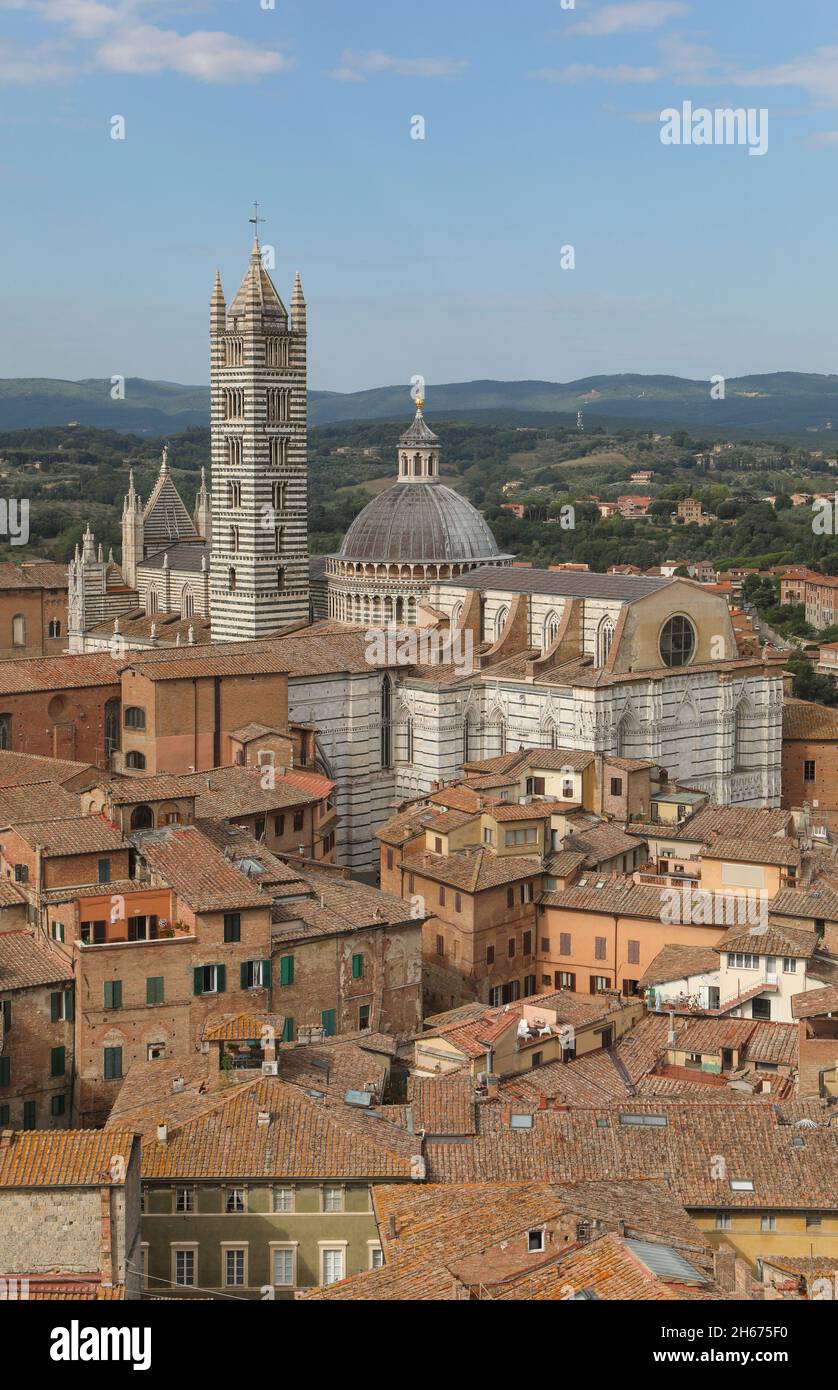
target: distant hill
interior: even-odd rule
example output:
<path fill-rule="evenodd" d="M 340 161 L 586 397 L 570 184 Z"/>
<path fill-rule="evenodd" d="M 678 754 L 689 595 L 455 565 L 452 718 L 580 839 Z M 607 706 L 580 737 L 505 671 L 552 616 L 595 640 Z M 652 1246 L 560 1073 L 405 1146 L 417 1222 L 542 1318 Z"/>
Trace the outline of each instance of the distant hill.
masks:
<path fill-rule="evenodd" d="M 829 449 L 833 422 L 838 446 L 838 376 L 788 372 L 727 379 L 725 401 L 711 399 L 709 382 L 674 377 L 626 374 L 589 377 L 565 383 L 487 380 L 428 386 L 428 409 L 433 418 L 455 417 L 490 422 L 548 424 L 553 417 L 572 418 L 581 409 L 587 422 L 656 427 L 685 426 L 720 435 L 725 433 L 781 436 L 809 434 L 813 443 L 823 431 L 825 447 Z M 109 380 L 0 379 L 0 430 L 77 423 L 120 431 L 162 435 L 208 424 L 209 388 L 127 378 L 123 400 L 112 400 Z M 405 418 L 410 411 L 406 384 L 350 393 L 311 391 L 310 416 L 313 425 Z"/>

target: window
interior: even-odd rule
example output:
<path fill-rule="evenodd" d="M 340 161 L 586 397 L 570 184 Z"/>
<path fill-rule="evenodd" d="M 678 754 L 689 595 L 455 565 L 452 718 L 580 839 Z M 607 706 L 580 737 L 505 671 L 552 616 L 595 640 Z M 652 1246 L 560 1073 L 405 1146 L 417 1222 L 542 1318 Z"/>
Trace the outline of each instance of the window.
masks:
<path fill-rule="evenodd" d="M 640 944 L 639 940 L 629 940 L 627 944 L 628 950 L 628 964 L 638 964 L 640 961 Z"/>
<path fill-rule="evenodd" d="M 753 1019 L 771 1020 L 771 1002 L 770 998 L 757 997 L 752 1000 L 751 1006 Z"/>
<path fill-rule="evenodd" d="M 245 1188 L 236 1186 L 227 1188 L 225 1195 L 225 1211 L 229 1214 L 242 1214 L 245 1210 Z"/>
<path fill-rule="evenodd" d="M 66 990 L 54 992 L 50 995 L 51 1022 L 66 1021 L 74 1021 L 74 997 L 72 988 Z"/>
<path fill-rule="evenodd" d="M 607 615 L 601 620 L 597 633 L 597 666 L 604 666 L 607 661 L 613 641 L 615 630 L 613 620 Z"/>
<path fill-rule="evenodd" d="M 527 1231 L 527 1249 L 529 1253 L 538 1253 L 544 1251 L 545 1247 L 545 1232 L 539 1229 Z"/>
<path fill-rule="evenodd" d="M 822 1217 L 820 1213 L 807 1213 L 805 1219 L 806 1229 L 813 1229 L 820 1228 L 822 1224 Z"/>
<path fill-rule="evenodd" d="M 7 1055 L 5 1056 L 0 1056 L 0 1087 L 8 1087 L 11 1083 L 11 1058 Z"/>
<path fill-rule="evenodd" d="M 747 953 L 729 953 L 727 959 L 728 969 L 756 969 L 758 966 L 758 958 L 756 955 Z"/>
<path fill-rule="evenodd" d="M 111 880 L 111 862 L 109 858 L 101 858 L 98 862 L 98 882 L 101 884 L 108 884 Z"/>
<path fill-rule="evenodd" d="M 525 783 L 527 795 L 543 795 L 545 791 L 545 777 L 532 776 L 534 777 L 527 777 Z"/>
<path fill-rule="evenodd" d="M 292 1286 L 296 1283 L 295 1274 L 295 1247 L 273 1247 L 273 1283 L 277 1286 Z"/>
<path fill-rule="evenodd" d="M 36 1105 L 35 1101 L 30 1100 L 23 1103 L 23 1129 L 28 1130 L 34 1130 L 37 1126 Z"/>
<path fill-rule="evenodd" d="M 6 1034 L 10 1030 L 12 1021 L 12 1004 L 11 1000 L 7 999 L 0 1002 L 0 1014 L 2 1017 L 3 1030 Z"/>
<path fill-rule="evenodd" d="M 461 895 L 458 891 L 455 895 L 455 899 L 454 906 L 457 913 L 461 912 L 462 908 L 462 902 Z"/>
<path fill-rule="evenodd" d="M 189 1287 L 195 1285 L 196 1271 L 196 1251 L 192 1249 L 174 1249 L 174 1281 L 176 1285 Z"/>
<path fill-rule="evenodd" d="M 262 988 L 269 988 L 271 983 L 271 960 L 252 960 L 240 962 L 240 985 L 241 989 Z"/>
<path fill-rule="evenodd" d="M 620 1113 L 619 1122 L 622 1126 L 631 1127 L 654 1127 L 659 1128 L 666 1127 L 668 1122 L 666 1115 L 642 1113 Z"/>
<path fill-rule="evenodd" d="M 439 886 L 438 894 L 439 906 L 445 906 L 445 887 L 442 885 Z M 441 841 L 436 841 L 440 848 L 436 851 L 441 854 Z"/>
<path fill-rule="evenodd" d="M 28 865 L 24 864 L 16 864 L 14 867 L 14 877 L 16 882 L 28 882 L 29 876 Z"/>
<path fill-rule="evenodd" d="M 279 982 L 281 986 L 286 986 L 294 984 L 294 959 L 293 955 L 280 957 L 280 978 Z"/>
<path fill-rule="evenodd" d="M 383 1256 L 383 1251 L 379 1245 L 371 1244 L 369 1251 L 369 1267 L 372 1269 L 382 1268 L 384 1263 Z"/>
<path fill-rule="evenodd" d="M 12 645 L 15 647 L 26 647 L 26 621 L 23 615 L 18 614 L 13 617 L 12 622 Z"/>
<path fill-rule="evenodd" d="M 508 937 L 507 952 L 508 958 L 514 958 L 516 951 L 516 942 L 514 937 Z"/>
<path fill-rule="evenodd" d="M 146 768 L 146 760 L 145 755 L 132 749 L 126 755 L 126 766 L 131 769 L 142 770 Z"/>
<path fill-rule="evenodd" d="M 520 899 L 522 904 L 527 903 L 531 903 L 533 900 L 534 894 L 532 881 L 520 885 Z"/>
<path fill-rule="evenodd" d="M 290 1213 L 295 1210 L 295 1189 L 291 1186 L 280 1186 L 273 1189 L 273 1209 L 275 1212 Z"/>
<path fill-rule="evenodd" d="M 382 682 L 380 701 L 380 764 L 383 769 L 389 769 L 392 765 L 392 735 L 391 724 L 392 684 L 389 676 L 385 675 Z"/>
<path fill-rule="evenodd" d="M 607 943 L 607 939 L 598 935 L 595 939 L 595 959 L 599 961 L 606 959 Z"/>
<path fill-rule="evenodd" d="M 523 933 L 522 942 L 522 954 L 525 956 L 532 954 L 532 932 L 528 930 Z"/>
<path fill-rule="evenodd" d="M 138 707 L 126 707 L 124 713 L 124 724 L 126 728 L 130 728 L 144 730 L 146 727 L 146 720 L 145 709 Z"/>
<path fill-rule="evenodd" d="M 59 1046 L 51 1048 L 50 1057 L 50 1075 L 53 1077 L 60 1077 L 65 1075 L 66 1065 L 66 1051 L 64 1046 Z"/>
<path fill-rule="evenodd" d="M 572 953 L 571 934 L 566 932 L 561 932 L 559 938 L 559 955 L 569 955 Z"/>
<path fill-rule="evenodd" d="M 590 976 L 590 993 L 594 994 L 610 987 L 610 977 L 595 975 Z"/>
<path fill-rule="evenodd" d="M 228 1248 L 224 1250 L 225 1270 L 225 1286 L 229 1287 L 244 1286 L 246 1281 L 246 1250 L 242 1248 Z"/>
<path fill-rule="evenodd" d="M 554 973 L 554 987 L 559 990 L 566 989 L 571 991 L 575 991 L 576 985 L 576 978 L 575 973 L 560 971 Z"/>
<path fill-rule="evenodd" d="M 683 615 L 675 615 L 666 621 L 662 626 L 659 639 L 659 648 L 662 664 L 668 667 L 679 667 L 688 665 L 691 661 L 695 650 L 696 642 L 695 630 L 691 621 Z"/>
<path fill-rule="evenodd" d="M 122 983 L 120 980 L 104 981 L 104 1009 L 118 1009 L 122 1007 Z"/>
<path fill-rule="evenodd" d="M 61 622 L 57 619 L 53 618 L 49 623 L 48 628 L 48 636 L 51 638 L 59 638 L 61 635 Z"/>
<path fill-rule="evenodd" d="M 488 945 L 486 949 L 486 961 L 487 965 L 491 965 L 494 963 L 495 955 L 495 949 L 494 945 Z"/>
<path fill-rule="evenodd" d="M 322 1208 L 324 1212 L 344 1212 L 344 1188 L 341 1186 L 325 1186 L 322 1193 L 323 1201 Z"/>
<path fill-rule="evenodd" d="M 715 1229 L 721 1231 L 729 1231 L 732 1225 L 730 1213 L 717 1212 L 715 1218 Z"/>
<path fill-rule="evenodd" d="M 103 1052 L 103 1070 L 104 1080 L 122 1079 L 123 1050 L 121 1047 L 104 1047 Z"/>
<path fill-rule="evenodd" d="M 241 936 L 241 918 L 239 913 L 225 913 L 224 918 L 224 934 L 223 938 L 225 943 L 235 943 L 240 942 Z"/>
<path fill-rule="evenodd" d="M 283 1027 L 282 1041 L 287 1042 L 294 1041 L 295 1033 L 295 1026 L 293 1017 L 285 1016 Z"/>
<path fill-rule="evenodd" d="M 524 978 L 523 985 L 523 992 L 524 996 L 534 995 L 537 990 L 536 975 L 529 975 Z"/>
<path fill-rule="evenodd" d="M 358 1026 L 360 1030 L 368 1029 L 370 1025 L 370 1004 L 362 1004 L 359 1008 Z"/>
<path fill-rule="evenodd" d="M 772 1232 L 776 1230 L 776 1215 L 761 1215 L 761 1232 Z"/>
<path fill-rule="evenodd" d="M 56 1094 L 51 1097 L 50 1108 L 51 1117 L 60 1117 L 65 1114 L 66 1102 L 66 1098 L 64 1094 Z"/>
<path fill-rule="evenodd" d="M 796 973 L 796 958 L 783 957 L 782 968 L 784 973 Z"/>
<path fill-rule="evenodd" d="M 514 908 L 514 889 L 510 887 L 507 890 L 507 908 Z"/>
<path fill-rule="evenodd" d="M 284 835 L 285 825 L 285 819 L 284 815 L 278 815 L 274 817 L 274 832 L 277 837 Z"/>
<path fill-rule="evenodd" d="M 10 1123 L 10 1107 L 8 1104 L 0 1105 L 0 1125 L 7 1127 Z"/>
<path fill-rule="evenodd" d="M 352 961 L 351 966 L 353 979 L 359 979 L 363 977 L 364 958 L 362 953 L 357 953 L 352 955 Z"/>
<path fill-rule="evenodd" d="M 752 1180 L 748 1179 L 732 1179 L 730 1183 L 730 1187 L 732 1191 L 750 1192 L 754 1192 L 754 1185 Z"/>
<path fill-rule="evenodd" d="M 11 748 L 12 744 L 12 717 L 9 713 L 0 714 L 0 749 L 7 750 Z"/>
<path fill-rule="evenodd" d="M 562 788 L 561 793 L 562 799 L 572 799 L 574 794 L 574 783 L 572 779 L 566 778 L 562 780 Z"/>
<path fill-rule="evenodd" d="M 804 780 L 808 781 L 812 781 L 816 780 L 816 763 L 812 760 L 804 760 Z"/>
<path fill-rule="evenodd" d="M 235 593 L 237 586 L 237 579 L 235 567 L 230 567 L 228 570 L 228 589 L 230 593 Z"/>
<path fill-rule="evenodd" d="M 147 1000 L 147 1004 L 151 1005 L 164 1003 L 164 977 L 147 977 L 147 988 L 146 992 Z"/>
<path fill-rule="evenodd" d="M 610 780 L 610 792 L 612 796 L 617 797 L 622 796 L 623 783 L 621 778 L 612 777 Z"/>
<path fill-rule="evenodd" d="M 195 967 L 193 972 L 194 994 L 198 995 L 224 992 L 226 983 L 226 970 L 224 965 L 207 965 Z"/>
<path fill-rule="evenodd" d="M 293 828 L 295 832 L 302 831 L 304 827 L 304 811 L 295 811 L 293 817 Z"/>
<path fill-rule="evenodd" d="M 321 1026 L 325 1036 L 334 1036 L 336 1032 L 336 1009 L 321 1010 Z"/>
<path fill-rule="evenodd" d="M 322 1284 L 326 1285 L 343 1279 L 345 1266 L 345 1250 L 343 1246 L 338 1248 L 322 1248 Z"/>
<path fill-rule="evenodd" d="M 439 956 L 444 956 L 445 952 L 445 947 L 444 936 L 438 934 L 436 937 L 436 954 Z"/>
<path fill-rule="evenodd" d="M 194 1189 L 190 1188 L 181 1187 L 176 1189 L 175 1194 L 175 1211 L 178 1213 L 192 1213 L 194 1210 Z"/>

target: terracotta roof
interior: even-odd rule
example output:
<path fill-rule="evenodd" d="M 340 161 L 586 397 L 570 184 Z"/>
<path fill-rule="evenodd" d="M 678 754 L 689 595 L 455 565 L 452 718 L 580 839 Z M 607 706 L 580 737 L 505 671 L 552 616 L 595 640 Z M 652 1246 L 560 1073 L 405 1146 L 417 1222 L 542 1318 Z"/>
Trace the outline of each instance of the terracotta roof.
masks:
<path fill-rule="evenodd" d="M 509 803 L 496 801 L 486 807 L 486 813 L 500 823 L 519 820 L 524 821 L 538 820 L 542 821 L 547 820 L 559 810 L 565 809 L 562 804 L 554 801 L 545 801 L 540 800 L 527 803 Z"/>
<path fill-rule="evenodd" d="M 676 839 L 709 843 L 712 836 L 732 839 L 764 841 L 785 834 L 791 822 L 791 813 L 787 810 L 769 810 L 739 806 L 723 806 L 712 802 L 703 806 L 677 828 Z M 662 824 L 659 828 L 661 836 L 670 838 L 676 831 Z"/>
<path fill-rule="evenodd" d="M 0 665 L 0 694 L 8 694 L 108 686 L 120 687 L 119 665 L 107 652 L 77 655 L 63 655 L 51 657 L 31 657 L 3 661 Z"/>
<path fill-rule="evenodd" d="M 689 1296 L 723 1300 L 728 1297 L 706 1274 L 687 1260 L 678 1264 L 678 1277 L 665 1278 L 644 1262 L 638 1251 L 643 1248 L 642 1243 L 627 1241 L 614 1232 L 596 1239 L 539 1269 L 521 1274 L 490 1293 L 491 1298 L 503 1300 L 559 1301 L 568 1299 L 568 1290 L 573 1290 L 571 1297 L 626 1301 L 682 1301 Z M 658 1242 L 654 1247 L 655 1253 L 661 1248 Z"/>
<path fill-rule="evenodd" d="M 31 847 L 40 847 L 49 857 L 60 857 L 128 850 L 129 846 L 120 832 L 98 816 L 80 816 L 70 819 L 16 823 L 10 828 Z"/>
<path fill-rule="evenodd" d="M 703 849 L 702 858 L 713 860 L 722 860 L 747 864 L 758 864 L 782 866 L 798 866 L 801 861 L 801 852 L 794 841 L 779 838 L 759 841 L 741 838 L 719 838 L 713 840 Z"/>
<path fill-rule="evenodd" d="M 3 1131 L 0 1137 L 0 1188 L 17 1188 L 22 1189 L 42 1187 L 121 1185 L 120 1166 L 112 1162 L 115 1157 L 124 1162 L 121 1172 L 126 1173 L 136 1135 L 114 1129 L 109 1131 L 79 1130 Z"/>
<path fill-rule="evenodd" d="M 585 863 L 592 867 L 602 862 L 626 853 L 632 853 L 639 848 L 643 848 L 644 842 L 640 839 L 627 833 L 614 823 L 605 823 L 567 836 L 564 842 L 566 849 L 579 850 L 585 854 Z"/>
<path fill-rule="evenodd" d="M 715 948 L 719 953 L 734 952 L 743 952 L 756 955 L 786 956 L 801 959 L 810 959 L 817 948 L 819 939 L 814 931 L 781 927 L 769 921 L 766 931 L 760 928 L 736 926 L 725 933 L 716 944 Z"/>
<path fill-rule="evenodd" d="M 2 1277 L 26 1283 L 26 1301 L 118 1301 L 125 1299 L 125 1286 L 120 1284 L 108 1285 L 101 1283 L 101 1273 L 82 1274 L 71 1272 L 54 1271 L 47 1274 L 39 1272 L 29 1274 L 7 1273 Z"/>
<path fill-rule="evenodd" d="M 457 785 L 455 784 L 438 790 L 429 794 L 427 801 L 433 804 L 441 805 L 451 809 L 469 812 L 479 811 L 483 803 L 482 798 L 469 787 L 463 784 Z"/>
<path fill-rule="evenodd" d="M 25 786 L 48 782 L 65 784 L 82 773 L 91 774 L 91 785 L 101 773 L 90 764 L 4 750 L 0 750 L 0 787 L 15 789 Z"/>
<path fill-rule="evenodd" d="M 282 1027 L 282 1017 L 265 1013 L 241 1012 L 235 1015 L 213 1016 L 207 1020 L 202 1035 L 202 1041 L 261 1041 L 265 1028 L 273 1028 L 275 1038 L 281 1037 Z"/>
<path fill-rule="evenodd" d="M 2 878 L 0 881 L 0 908 L 7 907 L 12 907 L 24 903 L 28 903 L 28 898 L 22 889 L 11 879 Z"/>
<path fill-rule="evenodd" d="M 170 1127 L 165 1145 L 154 1136 L 142 1145 L 142 1171 L 144 1179 L 295 1177 L 362 1179 L 411 1177 L 411 1157 L 419 1151 L 418 1140 L 380 1118 L 379 1111 L 369 1115 L 348 1104 L 318 1102 L 278 1078 L 262 1078 L 212 1105 L 205 1113 Z M 270 1114 L 269 1124 L 259 1124 L 259 1113 Z"/>
<path fill-rule="evenodd" d="M 310 891 L 310 887 L 300 869 L 292 868 L 270 851 L 245 828 L 225 821 L 213 821 L 199 818 L 196 823 L 201 833 L 226 855 L 235 867 L 239 868 L 253 882 L 263 887 L 271 899 L 287 896 L 303 895 Z"/>
<path fill-rule="evenodd" d="M 475 1133 L 475 1108 L 474 1085 L 469 1074 L 449 1075 L 430 1078 L 411 1077 L 408 1082 L 408 1102 L 412 1110 L 414 1132 L 454 1135 Z"/>
<path fill-rule="evenodd" d="M 436 817 L 436 810 L 423 802 L 412 804 L 388 820 L 375 831 L 375 836 L 386 844 L 399 846 L 423 833 L 426 825 Z"/>
<path fill-rule="evenodd" d="M 808 890 L 787 888 L 781 889 L 771 901 L 770 911 L 771 917 L 782 916 L 813 920 L 818 919 L 838 921 L 838 892 L 829 883 L 817 882 Z"/>
<path fill-rule="evenodd" d="M 433 814 L 424 824 L 426 829 L 436 832 L 447 833 L 475 821 L 476 817 L 474 812 L 455 809 L 447 809 Z"/>
<path fill-rule="evenodd" d="M 797 1019 L 816 1017 L 825 1013 L 838 1013 L 838 986 L 833 985 L 819 989 L 803 992 L 793 996 L 791 1002 L 792 1014 Z"/>
<path fill-rule="evenodd" d="M 0 824 L 2 828 L 22 822 L 79 817 L 80 808 L 79 794 L 68 791 L 58 783 L 43 782 L 19 788 L 8 787 L 0 790 Z"/>
<path fill-rule="evenodd" d="M 838 710 L 820 704 L 787 697 L 783 707 L 783 740 L 815 741 L 820 740 L 838 740 Z"/>
<path fill-rule="evenodd" d="M 274 650 L 261 650 L 256 643 L 253 651 L 226 651 L 223 645 L 214 644 L 208 648 L 203 646 L 171 648 L 164 652 L 129 653 L 122 663 L 123 668 L 137 673 L 153 682 L 175 680 L 186 680 L 204 677 L 242 676 L 285 673 L 285 663 Z"/>
<path fill-rule="evenodd" d="M 660 886 L 635 883 L 632 878 L 605 878 L 601 888 L 597 888 L 590 883 L 584 886 L 571 886 L 561 890 L 545 892 L 540 900 L 545 906 L 583 911 L 600 912 L 661 920 L 661 911 L 667 900 L 663 897 L 668 890 Z M 593 874 L 594 882 L 600 881 Z"/>
<path fill-rule="evenodd" d="M 0 931 L 0 991 L 15 990 L 73 980 L 73 967 L 70 958 L 56 945 L 50 945 L 26 930 Z"/>
<path fill-rule="evenodd" d="M 245 743 L 269 735 L 278 735 L 283 738 L 289 738 L 288 734 L 274 726 L 267 726 L 260 723 L 251 722 L 231 731 L 230 737 L 240 742 Z"/>
<path fill-rule="evenodd" d="M 270 898 L 229 860 L 196 826 L 174 826 L 136 836 L 143 857 L 168 886 L 196 912 L 215 911 L 231 911 L 251 907 L 270 907 Z"/>
<path fill-rule="evenodd" d="M 586 856 L 582 851 L 565 850 L 552 855 L 545 860 L 544 870 L 549 876 L 566 877 L 570 875 L 581 865 L 585 862 Z"/>
<path fill-rule="evenodd" d="M 533 567 L 519 568 L 500 568 L 485 565 L 460 578 L 445 580 L 446 587 L 483 591 L 514 592 L 611 599 L 632 602 L 653 593 L 677 581 L 585 572 L 544 570 Z"/>
<path fill-rule="evenodd" d="M 410 854 L 403 861 L 403 869 L 471 892 L 508 884 L 539 875 L 542 871 L 541 859 L 536 855 L 497 855 L 482 847 L 445 856 L 424 852 Z"/>
<path fill-rule="evenodd" d="M 713 972 L 719 969 L 719 954 L 711 948 L 676 944 L 668 944 L 656 955 L 638 982 L 639 987 L 649 987 L 659 983 L 681 980 L 690 976 Z"/>
<path fill-rule="evenodd" d="M 191 787 L 196 799 L 195 806 L 196 816 L 211 819 L 223 819 L 314 803 L 326 799 L 334 789 L 335 783 L 317 773 L 276 770 L 272 786 L 263 786 L 264 770 L 256 767 L 229 766 L 201 773 L 187 774 L 178 780 Z"/>
<path fill-rule="evenodd" d="M 306 869 L 305 880 L 314 897 L 300 901 L 275 903 L 272 914 L 274 926 L 272 934 L 274 942 L 288 942 L 303 936 L 327 936 L 362 929 L 379 928 L 413 922 L 418 925 L 424 918 L 413 918 L 409 901 L 360 882 Z"/>
<path fill-rule="evenodd" d="M 196 789 L 193 781 L 187 776 L 182 776 L 166 773 L 143 777 L 122 777 L 107 781 L 103 780 L 99 785 L 105 791 L 110 802 L 115 805 L 131 804 L 196 796 Z"/>
<path fill-rule="evenodd" d="M 26 562 L 21 566 L 9 561 L 2 561 L 0 565 L 0 589 L 36 589 L 45 588 L 68 589 L 69 583 L 68 565 L 48 561 Z"/>

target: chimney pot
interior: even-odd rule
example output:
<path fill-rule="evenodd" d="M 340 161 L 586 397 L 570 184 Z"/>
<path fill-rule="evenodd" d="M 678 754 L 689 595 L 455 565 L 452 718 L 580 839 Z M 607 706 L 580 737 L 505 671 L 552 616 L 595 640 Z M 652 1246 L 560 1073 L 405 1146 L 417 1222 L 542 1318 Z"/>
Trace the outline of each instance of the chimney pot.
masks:
<path fill-rule="evenodd" d="M 165 1120 L 158 1123 L 157 1128 L 157 1142 L 164 1145 L 167 1144 L 168 1132 L 167 1122 Z"/>

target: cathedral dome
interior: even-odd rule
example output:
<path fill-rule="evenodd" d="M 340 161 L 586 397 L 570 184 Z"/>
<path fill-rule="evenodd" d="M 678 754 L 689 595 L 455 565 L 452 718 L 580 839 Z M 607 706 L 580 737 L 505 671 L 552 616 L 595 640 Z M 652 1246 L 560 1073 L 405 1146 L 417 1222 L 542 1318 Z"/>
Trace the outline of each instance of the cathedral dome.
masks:
<path fill-rule="evenodd" d="M 394 483 L 367 505 L 351 524 L 339 552 L 339 558 L 357 562 L 414 562 L 445 563 L 495 559 L 501 554 L 491 530 L 479 512 L 460 494 L 435 479 L 414 479 Z"/>

